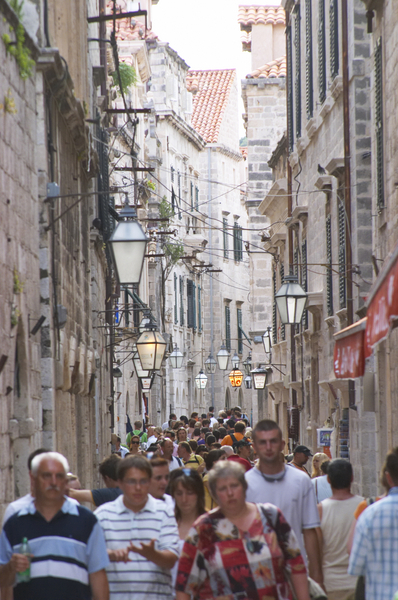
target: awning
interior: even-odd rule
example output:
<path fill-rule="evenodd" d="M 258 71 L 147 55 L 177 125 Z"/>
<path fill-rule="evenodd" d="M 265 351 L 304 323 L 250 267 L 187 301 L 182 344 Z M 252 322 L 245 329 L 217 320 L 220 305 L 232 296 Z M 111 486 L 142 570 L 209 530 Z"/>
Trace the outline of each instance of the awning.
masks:
<path fill-rule="evenodd" d="M 334 371 L 336 378 L 343 379 L 351 379 L 359 377 L 364 374 L 365 366 L 365 358 L 364 345 L 365 331 L 367 320 L 367 316 L 359 321 L 345 328 L 334 334 L 335 341 L 334 356 Z"/>
<path fill-rule="evenodd" d="M 398 318 L 398 243 L 390 257 L 386 259 L 384 266 L 373 285 L 367 301 L 367 322 L 365 338 L 365 357 L 367 358 L 372 354 L 373 346 L 387 337 L 393 320 Z"/>

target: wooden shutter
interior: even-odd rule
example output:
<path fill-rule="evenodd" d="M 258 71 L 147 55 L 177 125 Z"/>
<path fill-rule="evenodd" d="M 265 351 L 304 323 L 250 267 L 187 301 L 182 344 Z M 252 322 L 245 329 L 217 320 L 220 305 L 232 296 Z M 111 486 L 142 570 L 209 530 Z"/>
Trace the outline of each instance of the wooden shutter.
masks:
<path fill-rule="evenodd" d="M 227 304 L 225 307 L 225 329 L 226 347 L 229 352 L 231 351 L 231 341 L 230 320 L 230 308 Z"/>
<path fill-rule="evenodd" d="M 301 137 L 301 66 L 301 16 L 300 5 L 296 5 L 295 14 L 295 19 L 294 23 L 295 27 L 295 41 L 294 39 L 295 47 L 295 112 L 296 126 L 295 130 L 297 139 Z"/>
<path fill-rule="evenodd" d="M 177 174 L 178 190 L 178 217 L 181 221 L 182 217 L 181 206 L 182 201 L 181 196 L 181 174 L 179 170 Z"/>
<path fill-rule="evenodd" d="M 339 267 L 339 299 L 340 309 L 345 308 L 346 306 L 346 221 L 345 216 L 344 193 L 341 187 L 338 191 L 338 223 L 339 245 L 338 259 Z"/>
<path fill-rule="evenodd" d="M 228 258 L 228 245 L 229 247 L 228 240 L 228 223 L 227 218 L 223 218 L 223 250 L 224 258 Z M 235 241 L 235 236 L 234 238 L 234 243 Z"/>
<path fill-rule="evenodd" d="M 98 139 L 102 141 L 97 142 L 97 147 L 99 160 L 98 191 L 103 192 L 109 192 L 109 168 L 108 145 L 108 134 L 103 128 L 98 128 L 97 133 Z M 115 227 L 115 221 L 110 212 L 109 208 L 114 209 L 114 198 L 107 193 L 98 194 L 98 215 L 101 221 L 101 229 L 104 242 L 106 242 L 110 237 Z"/>
<path fill-rule="evenodd" d="M 177 276 L 174 272 L 174 320 L 175 324 L 178 324 L 178 283 Z"/>
<path fill-rule="evenodd" d="M 307 119 L 311 119 L 313 115 L 313 63 L 312 40 L 312 0 L 306 0 L 305 7 L 306 29 L 306 109 Z"/>
<path fill-rule="evenodd" d="M 242 324 L 242 310 L 241 308 L 237 308 L 237 328 L 238 348 L 238 354 L 242 354 L 243 352 L 243 345 Z"/>
<path fill-rule="evenodd" d="M 280 266 L 280 278 L 281 284 L 283 284 L 284 278 L 284 265 L 283 262 Z M 281 322 L 281 340 L 285 340 L 285 324 L 282 324 Z"/>
<path fill-rule="evenodd" d="M 195 331 L 197 327 L 196 314 L 196 285 L 193 281 L 192 283 L 192 299 L 193 297 L 192 304 L 192 318 L 193 324 L 192 326 Z"/>
<path fill-rule="evenodd" d="M 286 30 L 287 42 L 287 101 L 288 121 L 287 125 L 288 131 L 288 137 L 289 151 L 292 152 L 294 144 L 294 136 L 293 113 L 293 75 L 292 52 L 292 35 L 291 26 L 288 26 Z"/>
<path fill-rule="evenodd" d="M 319 0 L 318 9 L 318 79 L 319 99 L 320 103 L 323 103 L 326 97 L 326 43 L 325 20 L 325 0 Z"/>
<path fill-rule="evenodd" d="M 331 216 L 329 213 L 326 218 L 326 255 L 328 267 L 326 273 L 326 290 L 327 312 L 328 316 L 333 316 L 333 289 L 332 266 L 332 239 L 331 220 Z"/>
<path fill-rule="evenodd" d="M 199 188 L 197 185 L 195 188 L 195 207 L 198 212 L 199 209 Z"/>
<path fill-rule="evenodd" d="M 202 317 L 201 312 L 202 308 L 201 303 L 202 302 L 201 297 L 201 293 L 202 291 L 201 286 L 198 286 L 198 331 L 201 332 L 202 332 Z"/>
<path fill-rule="evenodd" d="M 188 278 L 187 283 L 187 327 L 195 329 L 195 302 L 194 298 L 195 286 L 194 282 Z"/>
<path fill-rule="evenodd" d="M 383 91 L 382 62 L 382 39 L 380 38 L 376 41 L 375 56 L 375 115 L 376 137 L 376 190 L 377 206 L 379 211 L 385 206 L 384 192 L 384 158 L 383 122 Z"/>
<path fill-rule="evenodd" d="M 339 70 L 339 46 L 338 23 L 338 0 L 330 0 L 329 13 L 330 39 L 330 60 L 331 76 L 333 80 L 338 74 Z"/>
<path fill-rule="evenodd" d="M 192 181 L 191 180 L 190 187 L 190 195 L 191 211 L 195 210 L 194 209 L 194 185 Z"/>
<path fill-rule="evenodd" d="M 181 276 L 179 277 L 180 297 L 180 325 L 183 326 L 184 324 L 184 292 L 183 277 Z"/>
<path fill-rule="evenodd" d="M 273 279 L 272 277 L 273 286 L 273 300 L 272 321 L 272 340 L 273 344 L 277 344 L 277 308 L 275 298 L 277 292 L 276 285 L 276 272 L 274 269 L 273 274 Z"/>
<path fill-rule="evenodd" d="M 307 260 L 307 240 L 303 240 L 301 248 L 302 259 L 301 272 L 301 285 L 305 292 L 309 291 L 308 290 L 308 283 Z M 304 310 L 302 318 L 302 326 L 304 330 L 308 328 L 308 311 Z"/>

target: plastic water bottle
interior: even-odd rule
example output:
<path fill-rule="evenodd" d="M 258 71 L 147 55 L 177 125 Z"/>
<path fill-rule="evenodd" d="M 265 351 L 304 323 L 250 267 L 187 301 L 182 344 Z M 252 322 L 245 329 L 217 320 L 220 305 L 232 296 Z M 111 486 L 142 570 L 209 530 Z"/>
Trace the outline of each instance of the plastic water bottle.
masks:
<path fill-rule="evenodd" d="M 30 570 L 31 552 L 28 540 L 25 536 L 22 540 L 21 548 L 19 553 L 24 555 L 28 558 L 29 562 L 29 564 L 28 568 L 24 571 L 17 573 L 17 579 L 18 583 L 27 582 L 31 581 L 30 580 Z"/>

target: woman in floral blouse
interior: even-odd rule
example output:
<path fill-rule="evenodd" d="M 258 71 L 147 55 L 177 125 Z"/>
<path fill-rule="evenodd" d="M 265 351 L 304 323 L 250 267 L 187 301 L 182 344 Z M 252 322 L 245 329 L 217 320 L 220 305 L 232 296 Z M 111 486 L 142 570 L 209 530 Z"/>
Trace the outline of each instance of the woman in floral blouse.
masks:
<path fill-rule="evenodd" d="M 286 579 L 285 570 L 290 571 L 290 578 L 297 600 L 309 600 L 307 573 L 295 535 L 277 507 L 270 504 L 255 504 L 246 502 L 245 495 L 247 486 L 242 465 L 228 461 L 220 461 L 209 473 L 209 488 L 220 507 L 198 518 L 193 525 L 185 541 L 179 563 L 176 587 L 176 600 L 188 600 L 192 596 L 198 600 L 292 600 L 291 586 Z"/>

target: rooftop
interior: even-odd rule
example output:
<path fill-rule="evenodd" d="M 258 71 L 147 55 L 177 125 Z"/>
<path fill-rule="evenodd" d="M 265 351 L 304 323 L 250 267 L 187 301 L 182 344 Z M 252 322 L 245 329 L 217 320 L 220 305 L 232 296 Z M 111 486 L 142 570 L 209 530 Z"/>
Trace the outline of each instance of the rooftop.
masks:
<path fill-rule="evenodd" d="M 285 25 L 285 9 L 281 6 L 265 6 L 254 5 L 250 6 L 239 6 L 238 15 L 238 21 L 242 30 L 244 29 L 250 32 L 252 25 L 263 24 L 270 24 L 274 25 L 279 24 Z"/>
<path fill-rule="evenodd" d="M 187 77 L 187 90 L 193 93 L 193 108 L 191 124 L 205 140 L 208 143 L 217 143 L 218 137 L 223 117 L 227 106 L 230 93 L 236 74 L 235 69 L 226 69 L 224 70 L 206 70 L 202 71 L 194 70 L 189 71 Z"/>
<path fill-rule="evenodd" d="M 158 37 L 150 30 L 145 28 L 145 20 L 141 21 L 133 18 L 117 19 L 116 22 L 116 36 L 119 41 L 147 40 L 156 39 Z M 126 0 L 117 0 L 116 5 L 116 10 L 118 13 L 123 12 L 128 12 L 128 6 Z M 112 14 L 113 8 L 113 0 L 108 0 L 106 14 Z M 113 21 L 107 21 L 107 28 L 110 32 L 113 28 Z"/>
<path fill-rule="evenodd" d="M 270 62 L 255 70 L 251 73 L 246 76 L 246 79 L 271 78 L 275 78 L 286 77 L 286 56 L 277 59 Z"/>

